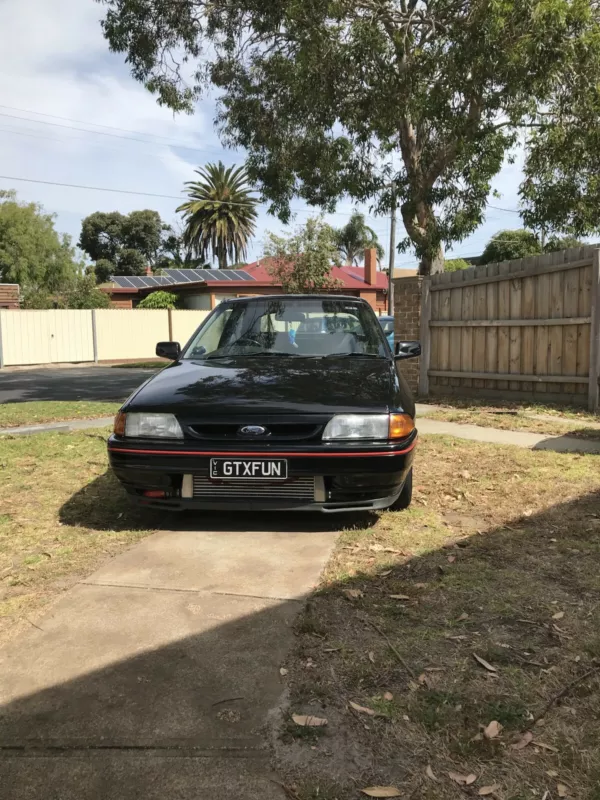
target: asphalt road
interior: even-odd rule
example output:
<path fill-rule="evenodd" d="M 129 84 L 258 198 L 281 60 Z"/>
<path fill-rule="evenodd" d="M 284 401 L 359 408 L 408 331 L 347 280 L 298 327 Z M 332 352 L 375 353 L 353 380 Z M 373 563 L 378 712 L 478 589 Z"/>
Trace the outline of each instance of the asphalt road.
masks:
<path fill-rule="evenodd" d="M 86 368 L 69 368 L 20 370 L 0 373 L 0 404 L 5 403 L 32 401 L 64 401 L 77 400 L 100 401 L 123 401 L 142 383 L 156 371 L 149 369 L 134 369 L 103 367 L 88 367 Z"/>

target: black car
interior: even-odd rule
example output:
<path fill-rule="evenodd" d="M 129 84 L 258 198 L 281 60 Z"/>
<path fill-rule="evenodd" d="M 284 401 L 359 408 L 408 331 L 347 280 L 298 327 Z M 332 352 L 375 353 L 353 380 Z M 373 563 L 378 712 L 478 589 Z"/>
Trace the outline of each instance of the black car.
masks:
<path fill-rule="evenodd" d="M 417 437 L 414 400 L 395 362 L 420 354 L 419 342 L 398 343 L 395 357 L 370 306 L 363 299 L 324 295 L 289 295 L 243 298 L 222 302 L 205 320 L 182 351 L 178 342 L 158 343 L 156 353 L 174 362 L 147 381 L 125 402 L 115 420 L 115 428 L 108 445 L 111 467 L 133 500 L 147 506 L 176 509 L 269 509 L 338 511 L 408 507 L 411 501 L 413 455 Z"/>

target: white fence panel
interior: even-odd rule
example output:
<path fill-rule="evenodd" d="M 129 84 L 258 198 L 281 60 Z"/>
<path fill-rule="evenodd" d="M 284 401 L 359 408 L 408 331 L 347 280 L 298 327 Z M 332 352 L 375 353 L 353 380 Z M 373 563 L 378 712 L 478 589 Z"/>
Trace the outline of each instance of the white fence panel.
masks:
<path fill-rule="evenodd" d="M 169 340 L 168 310 L 141 310 L 102 309 L 96 311 L 96 329 L 98 356 L 98 360 L 112 360 L 145 359 L 155 357 L 156 342 Z"/>
<path fill-rule="evenodd" d="M 0 327 L 2 331 L 2 359 L 5 366 L 20 365 L 94 361 L 91 311 L 69 310 L 2 310 L 0 314 Z"/>
<path fill-rule="evenodd" d="M 200 310 L 174 310 L 171 312 L 172 318 L 172 340 L 180 343 L 183 347 L 191 337 L 197 328 L 210 313 L 210 311 Z"/>

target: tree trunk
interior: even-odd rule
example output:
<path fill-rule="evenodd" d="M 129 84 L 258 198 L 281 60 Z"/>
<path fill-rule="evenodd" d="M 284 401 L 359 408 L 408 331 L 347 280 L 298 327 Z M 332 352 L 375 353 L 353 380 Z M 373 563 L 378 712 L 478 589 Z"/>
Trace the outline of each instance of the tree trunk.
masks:
<path fill-rule="evenodd" d="M 426 276 L 444 270 L 444 255 L 442 246 L 440 242 L 438 229 L 433 207 L 423 200 L 415 202 L 405 202 L 401 208 L 403 222 L 409 237 L 415 246 L 416 253 L 420 260 L 419 274 Z"/>
<path fill-rule="evenodd" d="M 217 253 L 219 269 L 227 269 L 227 253 L 225 247 L 219 247 Z"/>
<path fill-rule="evenodd" d="M 426 276 L 442 272 L 444 271 L 444 266 L 445 260 L 443 248 L 440 244 L 433 256 L 430 255 L 422 256 L 419 267 L 419 274 Z"/>

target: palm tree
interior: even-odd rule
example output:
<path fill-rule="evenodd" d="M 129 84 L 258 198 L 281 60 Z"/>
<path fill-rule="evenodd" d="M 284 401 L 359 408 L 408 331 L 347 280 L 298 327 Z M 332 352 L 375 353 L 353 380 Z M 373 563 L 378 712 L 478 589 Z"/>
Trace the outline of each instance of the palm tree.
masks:
<path fill-rule="evenodd" d="M 356 265 L 362 262 L 364 258 L 364 250 L 370 248 L 376 248 L 378 261 L 383 258 L 384 251 L 374 230 L 365 224 L 365 216 L 355 209 L 346 225 L 336 231 L 336 243 L 341 258 L 350 265 Z"/>
<path fill-rule="evenodd" d="M 210 250 L 211 258 L 216 258 L 220 269 L 227 268 L 228 260 L 233 263 L 245 260 L 248 242 L 255 232 L 257 198 L 252 196 L 245 167 L 225 167 L 221 161 L 217 164 L 209 164 L 195 171 L 202 180 L 185 183 L 190 199 L 176 209 L 184 214 L 184 243 L 197 257 L 205 261 Z"/>

